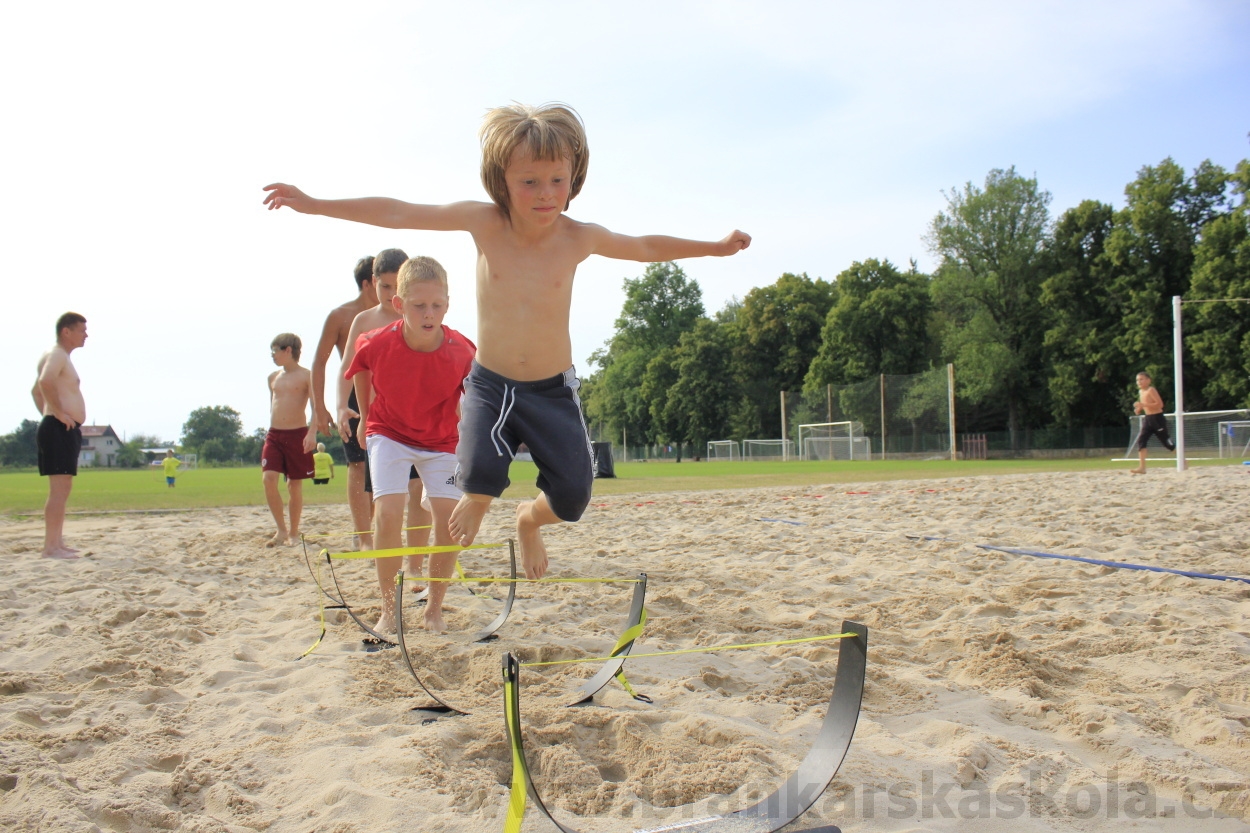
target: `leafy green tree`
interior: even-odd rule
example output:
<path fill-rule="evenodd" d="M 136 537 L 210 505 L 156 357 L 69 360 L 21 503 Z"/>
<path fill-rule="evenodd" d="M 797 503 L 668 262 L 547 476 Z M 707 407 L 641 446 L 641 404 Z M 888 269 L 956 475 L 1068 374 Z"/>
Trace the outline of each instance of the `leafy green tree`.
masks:
<path fill-rule="evenodd" d="M 683 438 L 680 422 L 666 407 L 671 389 L 677 381 L 677 373 L 674 363 L 676 348 L 666 347 L 654 355 L 648 363 L 642 379 L 640 392 L 642 400 L 647 403 L 653 442 L 677 445 L 677 461 L 681 460 L 681 445 Z"/>
<path fill-rule="evenodd" d="M 15 467 L 29 467 L 37 465 L 38 457 L 36 438 L 39 422 L 31 420 L 23 420 L 17 429 L 9 434 L 0 437 L 0 465 Z"/>
<path fill-rule="evenodd" d="M 161 439 L 153 435 L 136 434 L 124 443 L 117 456 L 117 466 L 125 468 L 138 468 L 147 464 L 147 456 L 141 449 L 148 448 L 154 448 L 163 446 Z"/>
<path fill-rule="evenodd" d="M 676 426 L 679 438 L 692 444 L 696 455 L 702 454 L 708 441 L 730 438 L 729 420 L 732 406 L 739 396 L 739 386 L 733 376 L 730 356 L 729 327 L 701 318 L 690 332 L 684 333 L 671 358 L 676 380 L 668 391 L 664 407 L 665 417 L 669 424 Z"/>
<path fill-rule="evenodd" d="M 774 284 L 753 289 L 742 301 L 731 328 L 734 376 L 740 381 L 743 393 L 731 419 L 734 435 L 780 437 L 780 392 L 801 390 L 810 365 L 819 350 L 822 330 L 836 294 L 836 286 L 819 278 L 812 280 L 805 274 L 784 273 Z"/>
<path fill-rule="evenodd" d="M 910 374 L 926 369 L 932 357 L 928 328 L 931 303 L 927 276 L 920 274 L 913 265 L 910 272 L 902 273 L 891 262 L 871 259 L 862 263 L 856 262 L 836 278 L 837 299 L 827 315 L 821 335 L 820 347 L 807 372 L 805 390 L 811 392 L 823 389 L 826 384 L 847 384 L 882 374 Z"/>
<path fill-rule="evenodd" d="M 1189 304 L 1185 306 L 1185 329 L 1193 334 L 1186 338 L 1186 352 L 1208 372 L 1203 392 L 1208 403 L 1216 408 L 1250 407 L 1250 304 L 1243 302 Z M 1232 178 L 1234 193 L 1241 197 L 1241 203 L 1229 213 L 1211 219 L 1202 228 L 1201 240 L 1195 250 L 1192 280 L 1186 300 L 1250 299 L 1250 160 L 1241 160 Z"/>
<path fill-rule="evenodd" d="M 251 465 L 259 463 L 267 429 L 258 427 L 253 433 L 242 438 L 237 443 L 233 457 L 245 465 Z M 340 452 L 338 457 L 342 457 L 342 441 L 336 436 L 327 441 L 327 450 L 334 454 L 330 444 L 337 440 L 337 448 Z M 345 457 L 342 462 L 345 466 Z"/>
<path fill-rule="evenodd" d="M 653 397 L 660 396 L 665 388 L 655 378 L 644 387 L 649 364 L 677 344 L 682 332 L 689 330 L 704 313 L 700 289 L 697 283 L 688 279 L 681 268 L 672 263 L 656 263 L 648 265 L 642 278 L 624 280 L 626 299 L 613 336 L 602 349 L 593 354 L 590 361 L 599 368 L 588 380 L 583 392 L 588 416 L 615 437 L 627 432 L 631 442 L 655 442 L 664 431 L 655 424 L 655 415 L 663 409 L 652 409 Z"/>
<path fill-rule="evenodd" d="M 1007 404 L 1007 424 L 1013 448 L 1019 448 L 1019 431 L 1028 408 L 1037 404 L 1040 378 L 1043 326 L 1039 300 L 1042 277 L 1041 252 L 1049 230 L 1049 193 L 1039 188 L 1037 180 L 1020 177 L 1013 168 L 991 170 L 982 188 L 968 182 L 963 189 L 946 195 L 948 209 L 935 216 L 926 239 L 930 247 L 943 260 L 932 281 L 933 299 L 949 317 L 942 337 L 944 353 L 961 369 L 956 381 L 963 396 L 975 402 L 998 397 Z"/>
<path fill-rule="evenodd" d="M 1169 157 L 1157 166 L 1141 168 L 1135 181 L 1126 186 L 1126 207 L 1117 214 L 1115 226 L 1107 240 L 1106 250 L 1113 272 L 1112 297 L 1123 313 L 1114 341 L 1132 374 L 1142 370 L 1151 374 L 1165 400 L 1172 399 L 1172 296 L 1187 294 L 1194 265 L 1194 251 L 1201 229 L 1227 210 L 1228 173 L 1206 161 L 1190 177 Z M 1202 393 L 1207 375 L 1206 367 L 1190 359 L 1186 364 L 1187 408 L 1200 410 L 1204 405 Z"/>
<path fill-rule="evenodd" d="M 228 406 L 206 406 L 194 410 L 189 416 L 182 428 L 183 435 L 182 444 L 189 449 L 193 449 L 206 460 L 224 461 L 234 458 L 239 440 L 243 437 L 241 415 L 234 409 Z M 210 442 L 216 443 L 205 451 L 205 445 Z"/>
<path fill-rule="evenodd" d="M 1045 252 L 1045 277 L 1040 297 L 1048 319 L 1043 341 L 1048 371 L 1047 385 L 1052 416 L 1058 424 L 1100 426 L 1122 423 L 1125 411 L 1124 382 L 1132 377 L 1125 358 L 1114 342 L 1123 313 L 1112 291 L 1112 267 L 1105 246 L 1115 224 L 1115 211 L 1111 206 L 1090 199 L 1065 212 L 1057 222 Z"/>

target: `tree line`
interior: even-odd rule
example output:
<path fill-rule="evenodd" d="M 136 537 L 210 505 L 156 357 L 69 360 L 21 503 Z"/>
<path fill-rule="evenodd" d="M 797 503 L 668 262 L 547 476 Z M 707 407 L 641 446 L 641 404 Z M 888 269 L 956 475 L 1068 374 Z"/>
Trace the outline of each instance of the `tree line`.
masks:
<path fill-rule="evenodd" d="M 1233 300 L 1250 298 L 1250 160 L 1242 160 L 1232 173 L 1206 160 L 1189 175 L 1170 158 L 1143 168 L 1126 188 L 1123 209 L 1089 199 L 1052 219 L 1049 193 L 1013 169 L 992 169 L 983 181 L 944 193 L 946 205 L 930 222 L 923 239 L 939 262 L 932 275 L 919 272 L 915 261 L 903 270 L 885 258 L 855 262 L 832 281 L 788 273 L 707 316 L 698 284 L 673 263 L 650 264 L 642 277 L 624 280 L 626 299 L 612 337 L 593 354 L 582 397 L 595 434 L 633 444 L 689 443 L 700 450 L 708 440 L 781 437 L 780 391 L 817 391 L 882 375 L 905 375 L 954 362 L 961 431 L 1008 431 L 1015 449 L 1023 430 L 1048 427 L 1095 428 L 1123 425 L 1132 412 L 1135 373 L 1146 371 L 1169 403 L 1173 402 L 1172 295 L 1203 302 L 1185 306 L 1185 410 L 1250 407 L 1250 306 Z"/>

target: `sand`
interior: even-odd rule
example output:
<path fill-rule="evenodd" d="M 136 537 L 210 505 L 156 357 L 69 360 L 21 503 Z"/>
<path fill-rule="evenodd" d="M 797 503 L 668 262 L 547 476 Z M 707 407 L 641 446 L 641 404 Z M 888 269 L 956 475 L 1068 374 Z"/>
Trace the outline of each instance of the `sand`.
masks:
<path fill-rule="evenodd" d="M 1221 467 L 1134 477 L 1119 471 L 597 498 L 584 520 L 549 534 L 552 575 L 627 578 L 647 572 L 649 621 L 638 652 L 836 633 L 845 618 L 869 627 L 868 679 L 856 736 L 838 777 L 796 828 L 834 822 L 847 831 L 1250 830 L 1250 584 L 1117 569 L 982 550 L 981 543 L 1231 575 L 1250 576 L 1245 469 Z M 425 682 L 471 715 L 448 717 L 431 712 L 396 650 L 367 651 L 358 628 L 340 611 L 328 611 L 325 641 L 301 660 L 320 632 L 318 591 L 298 548 L 264 549 L 270 521 L 259 508 L 70 517 L 66 540 L 92 550 L 85 560 L 60 563 L 39 559 L 40 520 L 0 518 L 0 829 L 19 831 L 502 831 L 512 766 L 502 718 L 500 656 L 511 649 L 524 660 L 599 656 L 612 647 L 628 610 L 632 584 L 524 584 L 498 642 L 468 647 L 456 639 L 487 623 L 500 603 L 451 587 L 450 638 L 419 633 L 419 606 L 404 617 Z M 836 642 L 632 661 L 629 682 L 656 702 L 635 702 L 614 682 L 588 707 L 564 708 L 570 691 L 597 668 L 593 663 L 522 671 L 522 714 L 530 759 L 544 797 L 566 824 L 583 831 L 626 831 L 728 812 L 772 791 L 808 751 L 835 677 Z M 347 600 L 377 615 L 371 564 L 351 561 L 337 570 Z M 319 532 L 347 529 L 345 507 L 310 507 L 306 529 Z M 500 550 L 482 550 L 462 560 L 469 575 L 504 574 Z M 480 541 L 506 539 L 513 508 L 504 501 L 487 518 Z M 531 805 L 524 830 L 555 830 Z"/>

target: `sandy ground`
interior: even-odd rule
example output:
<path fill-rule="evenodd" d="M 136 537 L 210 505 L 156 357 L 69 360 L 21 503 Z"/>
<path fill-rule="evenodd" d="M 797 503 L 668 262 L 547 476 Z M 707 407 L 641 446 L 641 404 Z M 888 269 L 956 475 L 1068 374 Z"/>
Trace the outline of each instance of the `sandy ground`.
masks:
<path fill-rule="evenodd" d="M 1245 469 L 1232 467 L 1134 476 L 1117 472 L 931 480 L 792 490 L 758 489 L 597 499 L 583 521 L 549 534 L 553 576 L 625 578 L 649 574 L 648 624 L 638 652 L 836 633 L 844 618 L 869 626 L 869 673 L 855 741 L 837 779 L 795 828 L 834 822 L 848 831 L 1250 830 L 1250 585 L 1004 554 L 973 546 L 983 543 L 1229 575 L 1250 575 Z M 0 829 L 18 831 L 502 831 L 512 768 L 502 718 L 500 656 L 511 649 L 524 660 L 600 656 L 612 647 L 628 609 L 632 584 L 522 584 L 513 615 L 493 644 L 466 646 L 459 638 L 490 621 L 500 602 L 451 587 L 450 638 L 418 633 L 419 606 L 404 616 L 415 658 L 431 688 L 472 714 L 452 718 L 431 712 L 396 650 L 367 651 L 358 628 L 340 611 L 329 611 L 323 644 L 299 661 L 319 633 L 319 593 L 298 549 L 263 549 L 270 523 L 263 508 L 71 517 L 66 539 L 92 553 L 74 563 L 38 559 L 39 520 L 0 518 Z M 523 671 L 521 691 L 526 743 L 541 791 L 565 823 L 582 831 L 627 831 L 732 811 L 773 790 L 808 751 L 835 677 L 836 642 L 631 661 L 628 679 L 655 704 L 634 701 L 614 682 L 587 708 L 562 705 L 595 663 Z M 367 561 L 339 568 L 345 598 L 376 616 L 376 587 Z M 481 550 L 462 559 L 469 575 L 504 575 L 500 550 Z M 307 530 L 346 530 L 346 509 L 312 507 Z M 506 539 L 511 505 L 488 515 L 481 541 Z M 555 830 L 531 805 L 524 830 Z"/>

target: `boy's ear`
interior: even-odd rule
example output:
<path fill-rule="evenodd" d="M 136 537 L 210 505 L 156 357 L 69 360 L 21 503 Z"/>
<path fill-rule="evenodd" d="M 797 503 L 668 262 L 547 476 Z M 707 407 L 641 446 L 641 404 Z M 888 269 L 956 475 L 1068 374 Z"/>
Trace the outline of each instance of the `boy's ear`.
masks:
<path fill-rule="evenodd" d="M 391 302 L 394 310 L 402 314 L 403 308 L 403 298 L 398 293 L 391 298 Z"/>

